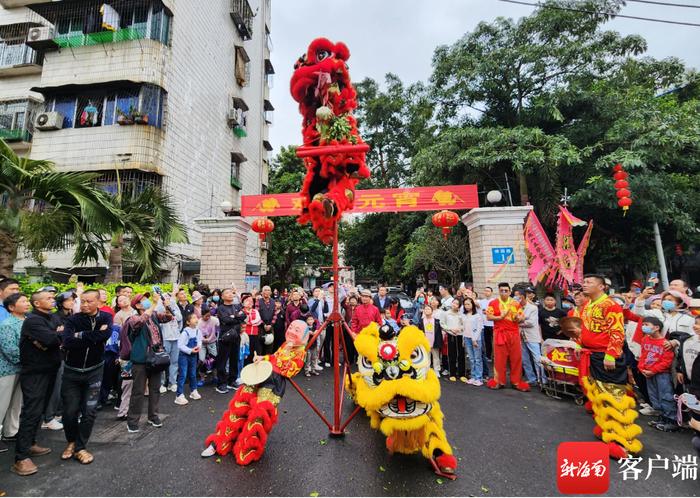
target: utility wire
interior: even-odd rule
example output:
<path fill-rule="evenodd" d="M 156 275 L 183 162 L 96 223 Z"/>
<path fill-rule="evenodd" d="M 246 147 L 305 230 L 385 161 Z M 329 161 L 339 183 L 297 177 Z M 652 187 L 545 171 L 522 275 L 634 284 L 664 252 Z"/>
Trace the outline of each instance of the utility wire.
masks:
<path fill-rule="evenodd" d="M 700 9 L 700 5 L 685 4 L 671 3 L 661 1 L 649 0 L 627 0 L 625 1 L 640 3 L 660 5 L 665 6 L 674 7 L 691 8 Z"/>
<path fill-rule="evenodd" d="M 540 8 L 544 8 L 567 11 L 591 14 L 598 15 L 602 15 L 619 18 L 623 18 L 647 21 L 687 26 L 700 27 L 700 23 L 694 23 L 678 21 L 674 21 L 661 19 L 633 16 L 596 11 L 559 6 L 548 4 L 539 4 L 516 0 L 496 0 L 503 2 Z"/>

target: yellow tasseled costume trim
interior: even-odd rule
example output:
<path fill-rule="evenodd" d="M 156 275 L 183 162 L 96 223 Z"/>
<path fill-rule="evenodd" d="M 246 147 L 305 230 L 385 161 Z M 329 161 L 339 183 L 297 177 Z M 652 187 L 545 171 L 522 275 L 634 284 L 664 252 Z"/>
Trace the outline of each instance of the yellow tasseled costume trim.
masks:
<path fill-rule="evenodd" d="M 346 389 L 358 405 L 364 408 L 370 419 L 370 424 L 373 429 L 378 429 L 391 440 L 391 450 L 400 453 L 415 453 L 420 451 L 426 458 L 433 458 L 436 450 L 448 455 L 453 455 L 443 427 L 443 414 L 438 401 L 441 393 L 439 381 L 433 370 L 429 369 L 424 379 L 415 379 L 405 376 L 395 380 L 384 380 L 377 386 L 369 386 L 360 372 L 352 375 L 352 387 L 346 378 Z M 428 413 L 412 418 L 385 418 L 377 411 L 398 396 L 402 396 L 417 401 L 431 404 L 431 409 Z M 414 350 L 420 346 L 426 351 L 430 351 L 430 345 L 422 331 L 412 325 L 401 330 L 396 343 L 399 354 L 399 360 L 410 360 Z M 372 323 L 360 332 L 354 342 L 357 352 L 373 363 L 378 360 L 379 336 L 377 324 Z"/>
<path fill-rule="evenodd" d="M 627 394 L 625 387 L 584 378 L 582 379 L 584 390 L 591 403 L 596 423 L 601 427 L 602 431 L 601 437 L 604 442 L 613 442 L 620 445 L 633 455 L 642 451 L 643 445 L 638 438 L 643 432 L 641 427 L 634 423 L 638 416 L 635 400 Z"/>

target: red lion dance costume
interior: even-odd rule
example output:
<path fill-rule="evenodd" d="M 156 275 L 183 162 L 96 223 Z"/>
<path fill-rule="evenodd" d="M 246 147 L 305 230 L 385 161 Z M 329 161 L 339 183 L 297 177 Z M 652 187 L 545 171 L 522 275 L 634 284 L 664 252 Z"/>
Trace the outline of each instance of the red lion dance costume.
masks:
<path fill-rule="evenodd" d="M 202 454 L 203 458 L 216 454 L 225 455 L 233 451 L 237 464 L 246 465 L 259 460 L 263 455 L 268 435 L 278 419 L 277 407 L 285 391 L 286 379 L 294 376 L 303 368 L 306 351 L 305 347 L 309 334 L 308 325 L 302 321 L 296 319 L 286 331 L 286 341 L 274 354 L 256 358 L 256 361 L 269 361 L 272 365 L 272 373 L 270 377 L 258 385 L 244 385 L 240 387 L 231 401 L 228 408 L 216 426 L 216 431 L 205 439 L 206 448 Z"/>
<path fill-rule="evenodd" d="M 369 149 L 359 135 L 352 111 L 357 107 L 356 92 L 351 82 L 346 62 L 351 54 L 344 43 L 333 43 L 325 38 L 318 38 L 311 42 L 306 53 L 295 64 L 290 86 L 292 98 L 299 103 L 299 110 L 303 117 L 303 145 L 297 149 L 297 155 L 303 159 L 307 170 L 302 189 L 302 213 L 298 220 L 302 224 L 310 222 L 319 239 L 326 244 L 333 240 L 334 226 L 340 219 L 343 213 L 353 207 L 355 187 L 360 180 L 371 176 L 365 161 L 365 154 Z"/>

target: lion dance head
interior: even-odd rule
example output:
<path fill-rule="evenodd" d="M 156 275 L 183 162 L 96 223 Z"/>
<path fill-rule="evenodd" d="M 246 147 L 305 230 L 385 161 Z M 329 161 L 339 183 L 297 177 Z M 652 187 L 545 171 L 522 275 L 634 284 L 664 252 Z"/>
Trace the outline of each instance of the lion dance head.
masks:
<path fill-rule="evenodd" d="M 390 452 L 409 453 L 421 452 L 424 456 L 435 463 L 441 472 L 454 474 L 457 464 L 443 428 L 443 415 L 439 404 L 440 384 L 435 372 L 430 368 L 430 345 L 423 332 L 415 326 L 406 326 L 396 333 L 388 325 L 380 326 L 373 322 L 361 331 L 354 342 L 358 355 L 358 372 L 353 375 L 353 385 L 348 387 L 358 405 L 364 408 L 370 419 L 371 428 L 380 430 L 387 438 L 387 447 Z"/>
<path fill-rule="evenodd" d="M 302 189 L 302 214 L 298 221 L 303 224 L 310 221 L 319 238 L 327 244 L 332 238 L 332 226 L 339 221 L 343 213 L 353 207 L 355 186 L 362 179 L 370 176 L 365 157 L 368 148 L 360 137 L 352 111 L 357 107 L 356 92 L 351 82 L 347 64 L 350 53 L 345 43 L 334 43 L 324 37 L 312 41 L 307 50 L 296 62 L 290 84 L 290 91 L 303 117 L 302 126 L 303 146 L 296 151 L 304 161 L 307 172 Z M 299 154 L 305 148 L 305 156 Z"/>

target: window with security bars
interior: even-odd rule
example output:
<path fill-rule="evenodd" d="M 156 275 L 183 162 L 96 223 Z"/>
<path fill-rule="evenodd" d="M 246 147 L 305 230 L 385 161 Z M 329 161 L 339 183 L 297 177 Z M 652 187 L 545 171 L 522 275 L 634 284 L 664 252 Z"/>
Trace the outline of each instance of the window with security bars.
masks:
<path fill-rule="evenodd" d="M 231 154 L 231 160 L 230 183 L 232 187 L 240 190 L 242 188 L 241 177 L 241 166 L 242 162 L 236 154 Z"/>
<path fill-rule="evenodd" d="M 60 112 L 64 117 L 63 128 L 80 128 L 106 126 L 118 124 L 123 125 L 137 124 L 161 127 L 163 123 L 163 115 L 166 102 L 166 92 L 156 85 L 142 85 L 128 88 L 96 90 L 86 90 L 76 95 L 65 95 L 48 98 L 45 107 L 46 112 Z"/>
<path fill-rule="evenodd" d="M 29 100 L 12 100 L 10 101 L 0 101 L 0 138 L 8 142 L 21 140 L 30 142 L 34 131 L 33 121 L 39 106 L 36 102 Z"/>
<path fill-rule="evenodd" d="M 105 172 L 95 180 L 97 186 L 112 195 L 117 195 L 119 192 L 119 184 L 121 187 L 121 194 L 135 196 L 141 193 L 148 188 L 158 188 L 162 187 L 162 177 L 156 173 L 133 170 L 120 170 L 117 175 L 117 171 L 109 171 Z"/>
<path fill-rule="evenodd" d="M 26 41 L 29 28 L 29 24 L 25 23 L 16 23 L 18 24 L 4 25 L 0 26 L 0 68 L 5 68 L 24 65 L 34 64 L 41 65 L 43 62 L 43 55 L 26 45 Z"/>
<path fill-rule="evenodd" d="M 86 0 L 79 2 L 75 1 L 49 2 L 33 5 L 32 9 L 35 13 L 32 20 L 44 24 L 46 20 L 55 26 L 54 42 L 61 48 L 82 46 L 142 39 L 153 39 L 167 45 L 170 43 L 170 30 L 172 15 L 165 7 L 161 0 Z"/>

